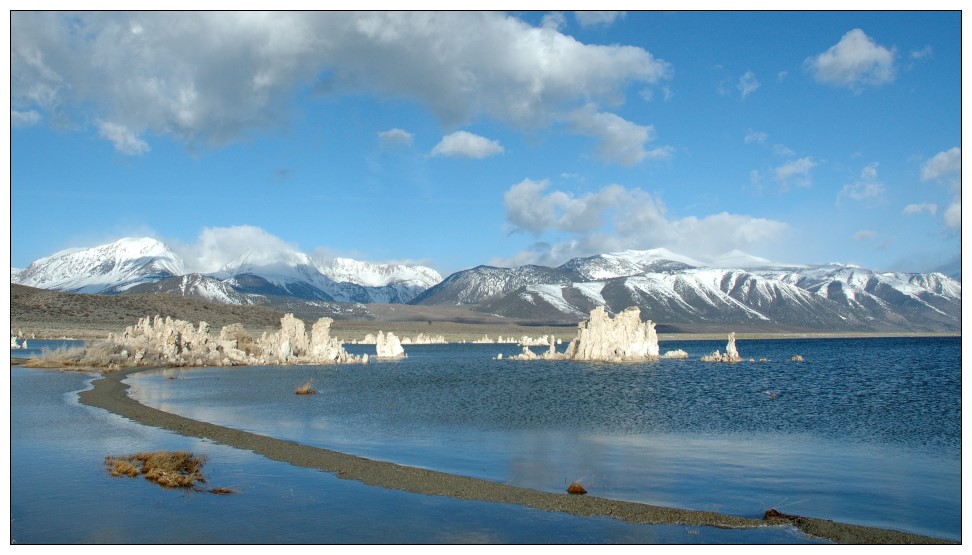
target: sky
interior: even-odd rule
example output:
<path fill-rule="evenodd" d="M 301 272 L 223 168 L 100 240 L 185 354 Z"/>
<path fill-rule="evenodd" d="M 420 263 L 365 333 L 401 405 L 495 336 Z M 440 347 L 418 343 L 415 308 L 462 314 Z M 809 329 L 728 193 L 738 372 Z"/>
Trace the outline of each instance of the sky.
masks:
<path fill-rule="evenodd" d="M 374 262 L 424 264 L 446 274 L 480 265 L 561 264 L 574 257 L 659 246 L 704 261 L 734 250 L 780 262 L 805 264 L 846 263 L 883 271 L 959 271 L 961 251 L 962 12 L 755 12 L 374 12 L 228 12 L 15 12 L 10 15 L 10 262 L 17 269 L 64 248 L 97 246 L 126 236 L 154 236 L 182 255 L 189 270 L 211 272 L 247 251 L 294 249 L 321 258 L 344 256 Z"/>

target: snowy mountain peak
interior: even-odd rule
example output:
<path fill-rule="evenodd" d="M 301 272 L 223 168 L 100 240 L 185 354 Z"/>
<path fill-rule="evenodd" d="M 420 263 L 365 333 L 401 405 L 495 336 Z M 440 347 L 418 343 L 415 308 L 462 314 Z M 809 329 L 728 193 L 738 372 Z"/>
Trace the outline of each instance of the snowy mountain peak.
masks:
<path fill-rule="evenodd" d="M 91 248 L 67 249 L 35 261 L 11 280 L 28 286 L 74 292 L 95 293 L 119 292 L 138 284 L 185 273 L 182 260 L 158 240 L 147 238 L 124 238 L 112 243 Z"/>
<path fill-rule="evenodd" d="M 441 275 L 433 269 L 423 266 L 412 266 L 401 264 L 383 264 L 338 257 L 327 261 L 321 261 L 315 265 L 320 272 L 335 282 L 346 282 L 369 287 L 382 287 L 397 283 L 407 284 L 427 288 L 432 286 L 442 281 Z"/>

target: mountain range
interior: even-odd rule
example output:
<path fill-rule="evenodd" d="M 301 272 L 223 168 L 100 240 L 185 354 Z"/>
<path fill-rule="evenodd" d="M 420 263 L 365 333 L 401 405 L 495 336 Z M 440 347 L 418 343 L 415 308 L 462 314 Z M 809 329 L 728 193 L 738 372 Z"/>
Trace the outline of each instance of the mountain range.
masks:
<path fill-rule="evenodd" d="M 940 273 L 888 273 L 842 264 L 817 265 L 779 264 L 735 251 L 707 264 L 664 249 L 632 250 L 572 259 L 557 267 L 531 265 L 509 268 L 478 266 L 443 278 L 428 267 L 363 262 L 345 258 L 317 262 L 301 252 L 247 253 L 213 273 L 186 273 L 183 261 L 159 241 L 144 238 L 123 240 L 89 249 L 71 249 L 37 260 L 24 270 L 11 270 L 12 283 L 62 291 L 109 294 L 160 293 L 204 298 L 230 304 L 285 305 L 296 303 L 405 303 L 430 307 L 462 307 L 525 322 L 571 324 L 583 319 L 593 307 L 600 305 L 615 313 L 633 305 L 641 308 L 643 317 L 667 324 L 818 331 L 894 331 L 955 332 L 961 329 L 961 282 Z"/>
<path fill-rule="evenodd" d="M 32 287 L 79 293 L 117 294 L 165 293 L 196 297 L 232 304 L 272 304 L 272 299 L 298 299 L 308 301 L 352 303 L 405 303 L 442 279 L 438 272 L 428 267 L 393 264 L 376 264 L 344 258 L 315 262 L 306 254 L 291 250 L 270 253 L 248 252 L 211 273 L 186 273 L 184 261 L 160 241 L 149 238 L 124 238 L 109 244 L 87 249 L 68 249 L 34 261 L 25 270 L 11 270 L 11 282 Z"/>

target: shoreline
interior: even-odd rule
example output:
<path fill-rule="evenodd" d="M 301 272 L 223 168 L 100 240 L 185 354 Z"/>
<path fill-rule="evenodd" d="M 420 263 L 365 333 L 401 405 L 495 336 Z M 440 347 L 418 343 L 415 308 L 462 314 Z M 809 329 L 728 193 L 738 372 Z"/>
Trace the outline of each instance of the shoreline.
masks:
<path fill-rule="evenodd" d="M 340 478 L 354 480 L 368 485 L 414 493 L 498 503 L 509 503 L 536 509 L 585 517 L 608 517 L 634 524 L 666 524 L 728 528 L 752 528 L 764 526 L 792 525 L 809 536 L 844 544 L 932 544 L 955 543 L 927 536 L 792 515 L 783 515 L 767 520 L 743 517 L 712 512 L 662 507 L 634 502 L 540 491 L 480 479 L 374 460 L 251 433 L 191 419 L 146 406 L 128 396 L 128 385 L 122 381 L 129 375 L 153 368 L 135 368 L 104 374 L 93 380 L 91 389 L 79 392 L 79 400 L 83 404 L 104 409 L 144 425 L 165 429 L 184 436 L 204 438 L 227 446 L 250 451 L 273 460 L 334 474 Z"/>

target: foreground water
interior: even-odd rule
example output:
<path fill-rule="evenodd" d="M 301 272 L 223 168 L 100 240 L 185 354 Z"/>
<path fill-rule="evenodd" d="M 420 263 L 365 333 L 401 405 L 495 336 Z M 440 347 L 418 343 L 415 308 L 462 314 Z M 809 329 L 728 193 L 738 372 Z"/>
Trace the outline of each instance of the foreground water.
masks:
<path fill-rule="evenodd" d="M 782 511 L 961 540 L 961 365 L 960 338 L 754 341 L 738 343 L 742 355 L 769 360 L 731 365 L 698 362 L 698 356 L 725 345 L 720 342 L 677 342 L 662 348 L 685 348 L 691 359 L 617 365 L 494 360 L 496 353 L 513 354 L 516 347 L 492 345 L 411 346 L 408 359 L 357 366 L 264 367 L 149 371 L 130 377 L 133 396 L 147 404 L 188 417 L 373 458 L 485 478 L 560 493 L 570 481 L 581 480 L 593 495 L 758 517 L 771 506 Z M 510 543 L 630 542 L 643 543 L 782 543 L 809 540 L 786 528 L 739 531 L 626 525 L 605 519 L 584 519 L 514 507 L 385 491 L 268 461 L 254 455 L 149 429 L 73 403 L 71 394 L 54 394 L 38 417 L 58 413 L 69 433 L 50 441 L 38 439 L 47 422 L 31 425 L 37 384 L 59 381 L 75 376 L 14 369 L 12 423 L 12 531 L 24 541 L 105 541 L 78 531 L 64 539 L 37 534 L 38 522 L 25 524 L 16 513 L 61 511 L 64 498 L 77 492 L 38 496 L 40 473 L 64 465 L 64 455 L 82 458 L 95 483 L 94 498 L 108 496 L 125 511 L 183 522 L 173 511 L 201 520 L 192 541 L 239 542 L 413 543 L 475 541 Z M 163 448 L 175 443 L 209 453 L 215 471 L 246 491 L 232 499 L 202 495 L 175 497 L 144 483 L 118 484 L 99 468 L 105 453 Z M 307 496 L 314 512 L 335 513 L 333 525 L 315 517 L 313 531 L 297 530 L 307 518 L 296 501 L 285 499 L 289 487 Z M 183 541 L 173 536 L 122 527 L 133 542 Z M 90 499 L 86 513 L 114 514 L 105 499 Z M 289 536 L 261 524 L 241 525 L 249 519 L 267 518 L 297 535 Z M 293 390 L 310 377 L 319 395 L 298 397 Z M 66 528 L 84 530 L 95 523 L 72 521 Z M 90 478 L 83 484 L 59 484 L 73 490 L 91 488 Z M 388 518 L 394 523 L 377 532 L 372 527 Z M 796 352 L 806 357 L 804 364 L 789 361 Z M 251 508 L 241 517 L 237 503 Z M 34 477 L 23 487 L 22 473 Z"/>
<path fill-rule="evenodd" d="M 364 485 L 328 474 L 270 460 L 252 453 L 143 426 L 101 410 L 77 404 L 77 391 L 88 388 L 95 375 L 13 367 L 11 371 L 10 531 L 12 544 L 364 544 L 497 543 L 501 544 L 704 543 L 816 543 L 791 527 L 736 530 L 679 526 L 640 526 L 605 518 L 583 518 L 508 505 L 413 494 Z M 161 489 L 143 479 L 111 478 L 104 469 L 104 456 L 162 449 L 189 450 L 208 457 L 204 470 L 208 486 L 237 489 L 237 494 L 218 496 L 202 492 Z"/>

